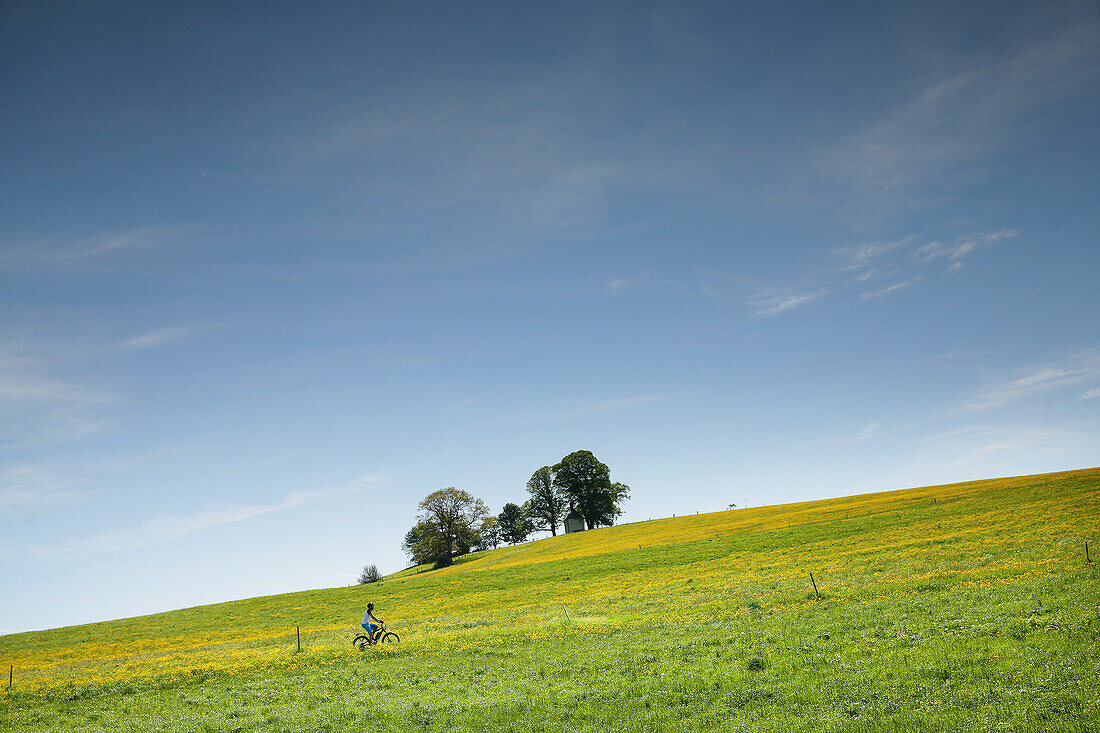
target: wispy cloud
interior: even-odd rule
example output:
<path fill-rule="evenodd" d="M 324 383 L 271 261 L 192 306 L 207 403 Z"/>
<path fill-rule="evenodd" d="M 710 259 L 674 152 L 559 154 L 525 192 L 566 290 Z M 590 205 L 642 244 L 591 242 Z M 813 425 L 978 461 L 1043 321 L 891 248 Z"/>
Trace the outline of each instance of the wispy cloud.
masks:
<path fill-rule="evenodd" d="M 980 474 L 993 475 L 1003 471 L 1012 472 L 1028 469 L 1039 461 L 1067 461 L 1067 466 L 1078 466 L 1092 461 L 1100 448 L 1100 435 L 1082 426 L 1040 426 L 1024 423 L 970 425 L 963 426 L 929 436 L 918 442 L 927 463 L 938 468 L 956 471 L 966 468 Z"/>
<path fill-rule="evenodd" d="M 880 432 L 882 427 L 880 423 L 875 421 L 872 421 L 865 426 L 859 433 L 856 438 L 859 440 L 866 440 L 877 436 Z"/>
<path fill-rule="evenodd" d="M 5 403 L 30 402 L 48 402 L 86 404 L 101 404 L 113 401 L 114 397 L 107 393 L 79 385 L 32 376 L 22 376 L 0 373 L 0 408 Z"/>
<path fill-rule="evenodd" d="M 981 388 L 962 403 L 959 412 L 978 412 L 1000 407 L 1034 397 L 1038 395 L 1071 388 L 1077 388 L 1100 379 L 1100 352 L 1092 350 L 1071 355 L 1060 362 L 1031 367 L 1007 378 L 995 381 Z"/>
<path fill-rule="evenodd" d="M 768 291 L 760 292 L 750 298 L 750 304 L 756 316 L 774 316 L 785 312 L 817 301 L 829 294 L 829 290 L 823 288 L 810 292 L 780 292 Z"/>
<path fill-rule="evenodd" d="M 776 316 L 796 308 L 825 300 L 828 296 L 855 295 L 859 302 L 865 302 L 896 294 L 909 289 L 918 283 L 952 270 L 959 270 L 967 258 L 976 252 L 1017 236 L 1016 229 L 1003 228 L 998 230 L 973 232 L 962 235 L 946 243 L 936 240 L 921 243 L 921 239 L 911 236 L 895 240 L 867 242 L 834 249 L 831 253 L 836 259 L 836 264 L 820 268 L 797 287 L 762 289 L 749 296 L 748 305 L 756 316 L 768 317 Z M 947 263 L 949 267 L 943 268 L 938 263 Z"/>
<path fill-rule="evenodd" d="M 861 293 L 859 297 L 860 302 L 889 295 L 900 291 L 910 286 L 912 282 L 903 282 L 893 284 L 878 290 Z"/>
<path fill-rule="evenodd" d="M 41 559 L 57 561 L 100 555 L 166 543 L 200 531 L 241 522 L 261 516 L 280 513 L 321 501 L 350 495 L 387 482 L 386 477 L 364 476 L 345 484 L 318 490 L 289 493 L 276 503 L 231 506 L 180 517 L 154 517 L 133 528 L 104 533 L 54 546 L 30 546 L 22 549 L 26 552 Z"/>
<path fill-rule="evenodd" d="M 558 409 L 535 411 L 515 416 L 510 422 L 527 422 L 537 420 L 568 419 L 569 418 L 621 410 L 644 405 L 658 403 L 673 399 L 672 395 L 665 395 L 643 395 L 617 398 L 564 407 Z"/>
<path fill-rule="evenodd" d="M 607 288 L 612 291 L 622 291 L 630 288 L 636 285 L 641 281 L 636 277 L 618 277 L 609 282 Z"/>
<path fill-rule="evenodd" d="M 834 177 L 850 182 L 865 193 L 903 194 L 935 183 L 940 189 L 985 176 L 973 165 L 986 155 L 1003 147 L 1012 139 L 1027 114 L 1071 98 L 1094 85 L 1100 73 L 1100 24 L 1092 17 L 1039 38 L 1010 55 L 943 59 L 945 71 L 920 88 L 903 104 L 822 155 L 822 167 Z"/>
<path fill-rule="evenodd" d="M 178 234 L 178 229 L 165 227 L 146 227 L 128 230 L 67 239 L 46 239 L 30 242 L 3 243 L 0 247 L 0 268 L 26 268 L 33 269 L 75 265 L 103 260 L 109 257 L 157 247 Z"/>
<path fill-rule="evenodd" d="M 0 338 L 0 440 L 15 444 L 29 444 L 78 438 L 100 431 L 110 424 L 111 406 L 124 401 L 124 396 L 87 383 L 87 377 L 73 376 L 91 359 L 158 347 L 186 339 L 215 327 L 208 325 L 173 325 L 150 330 L 123 339 L 111 338 L 49 341 L 41 339 L 31 342 Z"/>
<path fill-rule="evenodd" d="M 899 250 L 911 245 L 918 238 L 911 236 L 904 239 L 893 241 L 877 241 L 833 249 L 833 254 L 842 259 L 841 272 L 861 271 L 861 273 L 867 272 L 883 259 Z"/>
<path fill-rule="evenodd" d="M 30 464 L 11 467 L 0 473 L 0 514 L 15 510 L 40 509 L 81 502 L 87 497 L 87 492 L 78 489 L 70 476 L 56 467 Z"/>
<path fill-rule="evenodd" d="M 0 442 L 16 444 L 79 438 L 102 429 L 106 425 L 102 408 L 119 400 L 117 396 L 101 389 L 54 377 L 47 366 L 34 356 L 14 350 L 10 345 L 0 349 Z"/>
<path fill-rule="evenodd" d="M 132 349 L 142 349 L 159 346 L 185 339 L 195 333 L 197 329 L 193 326 L 169 326 L 148 331 L 127 340 L 126 345 Z"/>
<path fill-rule="evenodd" d="M 611 411 L 617 410 L 640 405 L 662 402 L 672 398 L 668 395 L 652 395 L 650 396 L 636 396 L 599 401 L 571 409 L 562 414 L 569 415 L 580 415 Z"/>
<path fill-rule="evenodd" d="M 708 281 L 714 276 L 709 275 L 705 278 L 692 277 L 684 279 L 669 276 L 665 274 L 659 274 L 650 269 L 643 269 L 631 274 L 625 274 L 613 278 L 608 282 L 606 287 L 609 292 L 618 294 L 643 290 L 651 290 L 655 288 L 670 288 L 695 295 L 710 296 L 715 294 L 715 290 Z"/>
<path fill-rule="evenodd" d="M 540 78 L 527 77 L 521 85 L 499 80 L 463 90 L 435 85 L 410 91 L 413 104 L 377 99 L 370 105 L 333 110 L 321 125 L 304 131 L 296 126 L 275 142 L 281 157 L 289 155 L 300 161 L 302 175 L 335 187 L 334 196 L 368 196 L 393 212 L 406 214 L 409 223 L 396 232 L 389 227 L 402 216 L 372 217 L 350 223 L 355 237 L 399 238 L 403 245 L 371 259 L 372 272 L 400 274 L 465 267 L 503 260 L 551 241 L 563 232 L 582 233 L 597 231 L 607 220 L 609 194 L 639 185 L 646 173 L 606 146 L 595 146 L 577 126 L 576 111 L 585 109 L 594 82 L 591 66 L 577 59 Z M 375 171 L 388 170 L 384 184 Z"/>
<path fill-rule="evenodd" d="M 181 448 L 170 448 L 117 456 L 95 460 L 68 460 L 61 456 L 48 460 L 28 461 L 0 470 L 0 514 L 10 511 L 30 511 L 48 509 L 61 504 L 80 503 L 89 500 L 102 491 L 103 487 L 116 484 L 115 477 L 139 467 L 162 462 L 165 458 L 179 455 Z"/>
<path fill-rule="evenodd" d="M 948 260 L 950 269 L 956 270 L 962 268 L 964 258 L 976 250 L 982 248 L 990 247 L 1001 241 L 1015 237 L 1018 232 L 1014 229 L 1003 229 L 998 231 L 973 233 L 958 238 L 951 243 L 944 243 L 937 241 L 933 241 L 918 248 L 914 254 L 916 258 L 925 262 L 929 262 L 939 259 Z"/>

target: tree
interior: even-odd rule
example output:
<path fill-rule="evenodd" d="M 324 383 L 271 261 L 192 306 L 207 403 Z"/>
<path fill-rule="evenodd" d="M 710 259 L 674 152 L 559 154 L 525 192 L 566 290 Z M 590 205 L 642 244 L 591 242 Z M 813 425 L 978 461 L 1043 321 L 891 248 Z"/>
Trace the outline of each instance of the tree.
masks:
<path fill-rule="evenodd" d="M 612 520 L 618 517 L 622 514 L 621 504 L 630 498 L 629 492 L 630 488 L 627 484 L 620 482 L 615 482 L 611 484 L 610 501 L 610 510 L 608 515 Z M 605 521 L 604 524 L 611 526 L 614 521 Z"/>
<path fill-rule="evenodd" d="M 524 541 L 533 529 L 529 519 L 525 516 L 521 507 L 513 503 L 507 503 L 498 517 L 501 538 L 511 544 Z"/>
<path fill-rule="evenodd" d="M 552 535 L 556 536 L 556 526 L 563 521 L 568 507 L 567 501 L 558 487 L 554 484 L 551 467 L 545 466 L 536 471 L 527 483 L 527 490 L 532 496 L 525 504 L 528 509 L 528 514 L 536 529 L 550 529 Z"/>
<path fill-rule="evenodd" d="M 597 459 L 590 451 L 581 450 L 570 454 L 552 468 L 553 482 L 565 498 L 574 506 L 584 519 L 588 530 L 603 525 L 610 526 L 622 512 L 620 504 L 629 498 L 629 487 L 621 483 L 611 483 L 608 467 Z"/>
<path fill-rule="evenodd" d="M 432 529 L 424 522 L 419 522 L 406 533 L 401 547 L 409 556 L 414 565 L 418 565 L 431 563 L 437 552 L 437 544 L 433 541 L 434 535 Z"/>
<path fill-rule="evenodd" d="M 548 521 L 534 513 L 531 500 L 528 500 L 519 506 L 521 514 L 526 520 L 529 533 L 540 531 L 546 531 L 550 529 Z"/>
<path fill-rule="evenodd" d="M 374 564 L 365 565 L 358 578 L 358 584 L 368 584 L 381 581 L 382 577 L 376 565 Z"/>
<path fill-rule="evenodd" d="M 416 563 L 431 562 L 437 569 L 451 564 L 454 557 L 468 552 L 477 541 L 477 529 L 488 514 L 485 504 L 465 491 L 450 487 L 432 492 L 419 503 L 420 512 L 417 517 L 417 523 L 407 534 L 403 546 Z"/>
<path fill-rule="evenodd" d="M 483 519 L 478 531 L 478 541 L 477 546 L 479 550 L 496 549 L 501 541 L 501 535 L 499 523 L 497 517 L 489 516 Z"/>

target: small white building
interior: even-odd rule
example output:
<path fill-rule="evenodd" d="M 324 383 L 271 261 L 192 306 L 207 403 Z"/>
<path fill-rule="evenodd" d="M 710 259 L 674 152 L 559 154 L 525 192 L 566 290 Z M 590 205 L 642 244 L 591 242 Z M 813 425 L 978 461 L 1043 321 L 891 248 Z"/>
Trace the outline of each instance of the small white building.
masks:
<path fill-rule="evenodd" d="M 566 534 L 585 530 L 585 523 L 583 517 L 575 508 L 571 507 L 569 513 L 564 522 Z"/>

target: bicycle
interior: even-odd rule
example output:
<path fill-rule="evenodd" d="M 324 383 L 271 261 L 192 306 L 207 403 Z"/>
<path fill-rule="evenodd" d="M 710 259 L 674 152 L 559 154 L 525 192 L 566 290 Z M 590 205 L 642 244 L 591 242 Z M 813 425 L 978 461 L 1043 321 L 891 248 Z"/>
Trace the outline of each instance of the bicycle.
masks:
<path fill-rule="evenodd" d="M 380 643 L 394 643 L 400 641 L 398 633 L 386 631 L 384 623 L 371 635 L 366 633 L 358 633 L 352 640 L 351 644 L 361 650 L 365 650 L 368 646 Z"/>

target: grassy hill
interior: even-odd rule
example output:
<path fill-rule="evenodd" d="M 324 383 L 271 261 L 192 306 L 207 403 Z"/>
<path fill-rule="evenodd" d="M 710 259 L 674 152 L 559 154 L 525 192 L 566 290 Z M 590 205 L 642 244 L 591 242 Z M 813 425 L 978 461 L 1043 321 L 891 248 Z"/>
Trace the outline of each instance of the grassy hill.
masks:
<path fill-rule="evenodd" d="M 15 668 L 14 688 L 0 691 L 0 730 L 251 731 L 871 730 L 1100 730 L 1100 571 L 1085 562 L 1085 541 L 1100 562 L 1100 468 L 1062 473 L 974 482 L 642 522 L 543 540 L 470 556 L 444 571 L 398 573 L 379 584 L 265 597 L 119 621 L 0 637 L 0 666 Z M 401 644 L 356 651 L 348 644 L 368 599 L 402 638 Z"/>

